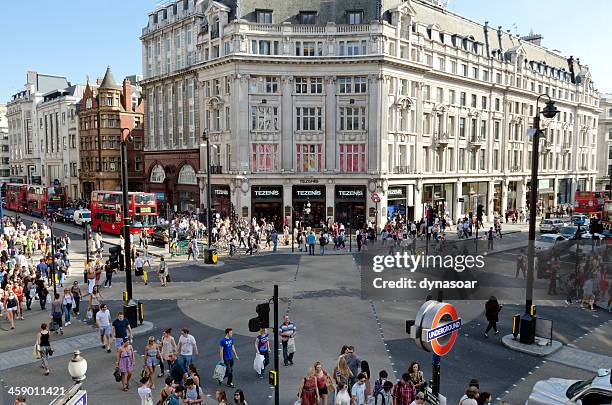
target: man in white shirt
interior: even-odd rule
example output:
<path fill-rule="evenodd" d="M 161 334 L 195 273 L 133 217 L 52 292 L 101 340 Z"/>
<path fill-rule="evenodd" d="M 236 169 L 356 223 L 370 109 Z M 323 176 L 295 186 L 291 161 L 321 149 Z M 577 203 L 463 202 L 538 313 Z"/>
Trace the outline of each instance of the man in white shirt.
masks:
<path fill-rule="evenodd" d="M 111 353 L 111 347 L 110 343 L 111 339 L 111 315 L 108 309 L 106 304 L 101 304 L 99 310 L 96 315 L 96 324 L 99 330 L 100 334 L 100 341 L 102 344 L 102 348 L 106 349 L 107 353 Z"/>
<path fill-rule="evenodd" d="M 178 342 L 178 346 L 177 351 L 179 352 L 179 356 L 178 360 L 180 360 L 185 370 L 187 369 L 190 364 L 192 364 L 193 354 L 198 355 L 198 350 L 195 338 L 189 334 L 189 331 L 186 327 L 181 330 L 181 335 Z"/>
<path fill-rule="evenodd" d="M 147 285 L 147 281 L 144 277 L 144 272 L 143 268 L 144 266 L 144 262 L 143 258 L 138 254 L 140 253 L 136 253 L 136 256 L 134 261 L 135 269 L 135 276 L 139 277 L 142 276 L 146 285 Z"/>

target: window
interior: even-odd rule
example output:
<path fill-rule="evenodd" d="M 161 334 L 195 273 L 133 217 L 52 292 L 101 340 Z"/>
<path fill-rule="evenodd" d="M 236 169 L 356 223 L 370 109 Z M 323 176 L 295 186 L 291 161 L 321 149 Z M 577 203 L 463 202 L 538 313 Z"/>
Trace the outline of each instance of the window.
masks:
<path fill-rule="evenodd" d="M 178 176 L 178 184 L 193 185 L 197 185 L 197 180 L 195 171 L 191 165 L 187 164 L 181 168 L 181 169 Z"/>
<path fill-rule="evenodd" d="M 442 71 L 445 71 L 445 59 L 443 57 L 439 57 L 438 60 L 438 69 Z"/>
<path fill-rule="evenodd" d="M 482 96 L 481 105 L 483 110 L 486 110 L 488 105 L 488 104 L 487 100 L 488 101 L 486 96 Z"/>
<path fill-rule="evenodd" d="M 272 10 L 256 10 L 257 19 L 257 23 L 264 24 L 272 24 Z"/>
<path fill-rule="evenodd" d="M 367 52 L 367 43 L 366 39 L 361 41 L 340 41 L 339 46 L 339 56 L 350 56 L 365 55 Z"/>
<path fill-rule="evenodd" d="M 499 151 L 500 150 L 497 149 L 493 150 L 493 170 L 499 170 Z"/>
<path fill-rule="evenodd" d="M 494 140 L 498 141 L 500 138 L 500 121 L 494 121 Z"/>
<path fill-rule="evenodd" d="M 276 77 L 266 77 L 265 80 L 265 92 L 268 93 L 277 93 L 278 91 L 278 78 Z"/>
<path fill-rule="evenodd" d="M 486 150 L 482 149 L 481 149 L 479 153 L 480 161 L 480 170 L 483 171 L 485 170 L 486 166 Z"/>
<path fill-rule="evenodd" d="M 453 172 L 455 169 L 455 163 L 454 148 L 448 148 L 448 153 L 447 151 L 448 157 L 448 171 Z"/>
<path fill-rule="evenodd" d="M 449 116 L 448 119 L 448 132 L 450 137 L 454 137 L 455 135 L 455 116 Z"/>
<path fill-rule="evenodd" d="M 452 106 L 453 105 L 456 103 L 456 91 L 454 90 L 449 90 L 449 102 Z"/>
<path fill-rule="evenodd" d="M 481 122 L 480 135 L 481 139 L 486 139 L 486 135 L 487 135 L 486 131 L 487 127 L 487 122 L 486 120 L 482 120 Z"/>
<path fill-rule="evenodd" d="M 278 107 L 274 106 L 251 106 L 251 130 L 259 131 L 263 131 L 278 130 Z"/>
<path fill-rule="evenodd" d="M 321 107 L 298 107 L 296 117 L 296 129 L 299 131 L 317 131 L 321 130 L 322 126 L 322 114 Z"/>
<path fill-rule="evenodd" d="M 321 144 L 296 144 L 296 167 L 297 171 L 304 172 L 321 172 L 322 153 L 322 149 Z"/>
<path fill-rule="evenodd" d="M 473 149 L 470 153 L 470 170 L 476 170 L 476 165 L 477 153 L 476 149 Z"/>
<path fill-rule="evenodd" d="M 279 163 L 278 144 L 252 144 L 252 172 L 271 172 L 279 170 Z"/>
<path fill-rule="evenodd" d="M 365 144 L 340 144 L 340 172 L 347 173 L 360 173 L 365 172 L 366 168 L 365 148 Z"/>
<path fill-rule="evenodd" d="M 451 73 L 456 74 L 457 74 L 457 61 L 453 61 L 455 60 L 451 61 Z"/>
<path fill-rule="evenodd" d="M 460 105 L 462 106 L 466 106 L 466 93 L 464 92 L 460 92 Z"/>
<path fill-rule="evenodd" d="M 143 160 L 141 156 L 136 156 L 135 159 L 135 163 L 134 167 L 136 172 L 142 172 L 143 170 Z"/>
<path fill-rule="evenodd" d="M 468 68 L 466 64 L 461 64 L 461 75 L 465 77 L 469 76 L 468 75 Z"/>
<path fill-rule="evenodd" d="M 461 138 L 465 138 L 466 134 L 466 130 L 465 127 L 466 123 L 466 119 L 462 117 L 460 117 L 459 120 L 459 137 Z"/>
<path fill-rule="evenodd" d="M 478 68 L 476 67 L 472 67 L 471 74 L 471 78 L 474 79 L 478 79 Z"/>
<path fill-rule="evenodd" d="M 482 79 L 483 81 L 487 81 L 488 83 L 489 79 L 489 72 L 486 70 L 482 70 Z"/>
<path fill-rule="evenodd" d="M 424 84 L 422 93 L 423 95 L 423 100 L 430 100 L 430 87 L 429 85 L 425 85 Z"/>
<path fill-rule="evenodd" d="M 436 95 L 437 102 L 442 103 L 444 100 L 444 95 L 443 88 L 438 87 L 436 90 L 437 92 L 437 97 Z"/>
<path fill-rule="evenodd" d="M 366 124 L 365 107 L 340 107 L 340 130 L 353 131 L 361 130 L 365 130 Z"/>
<path fill-rule="evenodd" d="M 134 150 L 142 150 L 142 139 L 140 136 L 136 136 L 135 138 L 134 136 Z"/>
<path fill-rule="evenodd" d="M 305 24 L 314 25 L 316 22 L 316 12 L 310 11 L 301 11 L 299 14 L 299 20 L 300 24 Z"/>
<path fill-rule="evenodd" d="M 608 140 L 612 141 L 612 129 L 611 127 L 608 131 Z"/>
<path fill-rule="evenodd" d="M 496 73 L 496 82 L 497 84 L 501 84 L 502 82 L 502 74 L 500 73 Z"/>
<path fill-rule="evenodd" d="M 495 100 L 495 111 L 500 111 L 500 100 L 501 99 L 497 98 Z"/>
<path fill-rule="evenodd" d="M 471 97 L 471 106 L 472 108 L 476 108 L 477 106 L 477 96 L 474 94 L 472 94 Z"/>
<path fill-rule="evenodd" d="M 367 90 L 367 78 L 364 76 L 356 76 L 354 77 L 338 77 L 337 80 L 339 87 L 339 93 L 365 93 Z"/>
<path fill-rule="evenodd" d="M 354 25 L 363 23 L 363 11 L 358 10 L 356 11 L 348 11 L 347 14 L 347 24 Z"/>

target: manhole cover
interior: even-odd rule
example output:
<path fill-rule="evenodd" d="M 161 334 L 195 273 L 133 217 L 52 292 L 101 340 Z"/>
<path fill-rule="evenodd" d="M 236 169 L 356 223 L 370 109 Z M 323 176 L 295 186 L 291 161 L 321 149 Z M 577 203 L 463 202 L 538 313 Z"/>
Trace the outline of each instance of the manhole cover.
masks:
<path fill-rule="evenodd" d="M 255 293 L 263 291 L 262 289 L 255 288 L 251 286 L 247 285 L 240 285 L 233 287 L 233 288 L 250 293 Z"/>

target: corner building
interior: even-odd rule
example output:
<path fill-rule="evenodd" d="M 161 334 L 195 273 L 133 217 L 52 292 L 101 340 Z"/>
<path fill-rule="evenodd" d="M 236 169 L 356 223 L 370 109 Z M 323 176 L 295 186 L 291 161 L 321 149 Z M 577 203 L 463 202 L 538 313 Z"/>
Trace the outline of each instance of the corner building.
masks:
<path fill-rule="evenodd" d="M 526 135 L 535 113 L 537 95 L 548 93 L 561 112 L 553 120 L 543 119 L 544 137 L 540 160 L 539 201 L 545 208 L 572 202 L 574 190 L 594 188 L 598 98 L 588 67 L 572 56 L 564 57 L 541 46 L 542 36 L 517 37 L 499 28 L 476 23 L 426 0 L 353 2 L 348 9 L 343 1 L 282 2 L 255 0 L 237 2 L 181 0 L 152 12 L 143 34 L 144 92 L 156 100 L 147 104 L 147 150 L 177 156 L 186 153 L 182 148 L 197 148 L 202 130 L 207 129 L 213 146 L 211 153 L 213 206 L 223 206 L 220 199 L 229 197 L 239 215 L 276 218 L 277 223 L 290 216 L 314 224 L 331 219 L 358 224 L 371 220 L 381 224 L 396 212 L 418 220 L 428 204 L 454 220 L 483 204 L 487 215 L 526 208 L 529 189 L 531 139 Z M 204 203 L 205 173 L 200 169 L 197 183 Z M 161 178 L 152 176 L 162 170 L 148 167 L 149 181 Z M 200 168 L 206 168 L 205 149 L 200 150 Z M 382 198 L 379 204 L 372 203 L 373 192 Z M 302 216 L 310 202 L 310 216 Z M 167 147 L 179 144 L 179 152 Z"/>

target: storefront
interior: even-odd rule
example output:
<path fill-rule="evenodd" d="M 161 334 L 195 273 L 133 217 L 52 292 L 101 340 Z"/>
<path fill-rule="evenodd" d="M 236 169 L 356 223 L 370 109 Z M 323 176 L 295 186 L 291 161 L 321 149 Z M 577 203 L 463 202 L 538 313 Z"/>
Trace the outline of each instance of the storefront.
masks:
<path fill-rule="evenodd" d="M 590 187 L 588 185 L 588 178 L 584 178 L 582 179 L 578 179 L 577 182 L 577 190 L 575 191 L 589 191 L 590 189 Z"/>
<path fill-rule="evenodd" d="M 464 199 L 464 213 L 462 214 L 470 215 L 470 213 L 475 216 L 476 214 L 478 205 L 483 205 L 484 215 L 488 215 L 487 209 L 488 193 L 488 182 L 466 182 L 462 184 L 462 196 Z"/>
<path fill-rule="evenodd" d="M 366 186 L 335 186 L 335 222 L 346 224 L 351 223 L 351 227 L 362 227 L 366 221 Z"/>
<path fill-rule="evenodd" d="M 572 200 L 571 183 L 571 179 L 559 179 L 559 189 L 557 193 L 557 202 L 560 204 L 571 204 Z"/>
<path fill-rule="evenodd" d="M 230 214 L 231 202 L 229 185 L 215 185 L 213 184 L 211 188 L 211 203 L 214 211 L 222 218 L 228 217 Z"/>
<path fill-rule="evenodd" d="M 294 185 L 292 190 L 292 203 L 296 220 L 300 220 L 307 226 L 320 227 L 322 220 L 325 224 L 327 222 L 326 211 L 326 199 L 325 186 L 316 186 Z"/>
<path fill-rule="evenodd" d="M 453 210 L 454 191 L 455 183 L 442 183 L 438 184 L 423 184 L 423 193 L 422 202 L 425 207 L 431 207 L 436 210 L 438 216 L 448 215 L 451 219 L 455 217 Z M 424 214 L 426 212 L 424 207 L 423 212 Z"/>
<path fill-rule="evenodd" d="M 502 211 L 502 185 L 501 181 L 496 181 L 494 184 L 493 206 L 493 212 L 497 215 L 501 215 Z"/>
<path fill-rule="evenodd" d="M 406 218 L 407 208 L 407 195 L 405 186 L 398 186 L 396 187 L 390 187 L 387 191 L 387 219 L 397 219 L 401 216 L 402 218 Z"/>
<path fill-rule="evenodd" d="M 195 189 L 192 191 L 187 191 L 185 186 L 180 186 L 183 190 L 179 189 L 175 194 L 177 196 L 177 200 L 175 202 L 175 207 L 181 212 L 187 212 L 194 213 L 197 211 L 199 198 L 199 190 L 197 190 L 197 186 L 193 187 L 189 187 Z"/>
<path fill-rule="evenodd" d="M 516 181 L 509 181 L 508 183 L 507 200 L 507 204 L 506 211 L 508 211 L 513 212 L 517 210 L 517 192 L 518 182 Z"/>
<path fill-rule="evenodd" d="M 546 210 L 552 209 L 554 206 L 555 197 L 554 190 L 554 185 L 555 179 L 544 179 L 538 181 L 538 199 L 541 203 L 543 208 Z"/>
<path fill-rule="evenodd" d="M 251 197 L 251 216 L 256 218 L 259 221 L 265 218 L 267 222 L 273 221 L 278 229 L 282 229 L 283 219 L 282 212 L 283 196 L 283 190 L 282 186 L 252 186 Z"/>

